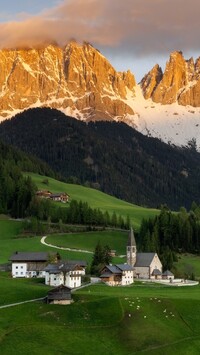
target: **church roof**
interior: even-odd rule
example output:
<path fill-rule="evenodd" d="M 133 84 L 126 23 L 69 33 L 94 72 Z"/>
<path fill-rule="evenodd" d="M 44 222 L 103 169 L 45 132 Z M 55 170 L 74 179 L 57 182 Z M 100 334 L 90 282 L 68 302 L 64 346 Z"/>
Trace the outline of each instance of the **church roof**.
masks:
<path fill-rule="evenodd" d="M 129 232 L 127 246 L 136 246 L 136 243 L 134 235 L 133 228 L 131 227 Z"/>
<path fill-rule="evenodd" d="M 146 267 L 150 266 L 151 263 L 153 259 L 156 254 L 157 253 L 137 253 L 136 258 L 136 262 L 134 266 L 137 267 Z"/>

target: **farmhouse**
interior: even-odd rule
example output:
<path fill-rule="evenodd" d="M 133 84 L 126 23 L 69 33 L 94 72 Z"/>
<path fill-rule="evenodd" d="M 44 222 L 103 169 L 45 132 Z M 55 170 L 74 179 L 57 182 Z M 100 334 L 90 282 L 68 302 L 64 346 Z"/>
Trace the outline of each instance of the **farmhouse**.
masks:
<path fill-rule="evenodd" d="M 76 261 L 60 261 L 59 263 L 53 264 L 49 264 L 45 269 L 45 284 L 47 285 L 54 286 L 58 286 L 63 285 L 67 287 L 72 288 L 80 287 L 81 285 L 81 279 L 82 275 L 85 275 L 85 269 L 86 265 L 83 264 L 84 262 L 78 264 Z"/>
<path fill-rule="evenodd" d="M 115 265 L 107 265 L 102 269 L 100 277 L 102 281 L 106 283 L 111 286 L 124 285 L 128 285 L 133 283 L 134 282 L 133 275 L 134 277 L 133 272 L 134 268 L 131 266 L 127 264 L 117 264 Z"/>
<path fill-rule="evenodd" d="M 127 264 L 131 265 L 134 269 L 134 273 L 137 278 L 150 279 L 161 279 L 162 277 L 162 265 L 157 253 L 137 253 L 137 251 L 135 239 L 133 231 L 132 227 L 129 233 L 127 247 Z"/>
<path fill-rule="evenodd" d="M 71 290 L 71 289 L 63 285 L 61 285 L 49 291 L 46 298 L 46 303 L 51 304 L 60 304 L 64 305 L 72 303 Z"/>
<path fill-rule="evenodd" d="M 36 192 L 36 196 L 40 197 L 41 198 L 51 199 L 51 200 L 60 202 L 65 203 L 69 201 L 69 197 L 70 197 L 67 193 L 63 192 L 59 193 L 52 193 L 51 191 L 47 190 L 39 190 Z"/>
<path fill-rule="evenodd" d="M 44 270 L 50 259 L 54 258 L 53 259 L 57 261 L 58 254 L 50 254 L 47 252 L 15 252 L 9 259 L 12 263 L 12 277 L 14 278 L 29 277 L 45 277 L 45 272 Z"/>
<path fill-rule="evenodd" d="M 51 200 L 60 202 L 65 203 L 69 201 L 69 195 L 65 193 L 54 193 L 49 196 L 49 197 Z"/>

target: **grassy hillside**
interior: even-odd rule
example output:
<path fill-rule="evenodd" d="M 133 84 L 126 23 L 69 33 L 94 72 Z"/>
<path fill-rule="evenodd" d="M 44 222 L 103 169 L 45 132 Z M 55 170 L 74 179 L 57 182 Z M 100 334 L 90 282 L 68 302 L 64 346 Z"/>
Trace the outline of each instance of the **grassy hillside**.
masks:
<path fill-rule="evenodd" d="M 99 240 L 102 245 L 108 245 L 117 252 L 118 255 L 125 254 L 126 252 L 126 245 L 128 237 L 128 232 L 113 231 L 105 230 L 107 231 L 93 232 L 79 233 L 60 235 L 51 235 L 46 239 L 47 243 L 53 244 L 59 246 L 73 248 L 81 249 L 85 249 L 89 251 L 94 251 L 96 245 Z"/>
<path fill-rule="evenodd" d="M 0 346 L 2 355 L 12 355 L 17 354 L 24 355 L 28 353 L 40 355 L 46 354 L 51 355 L 64 354 L 69 355 L 92 354 L 105 355 L 133 355 L 143 353 L 158 355 L 162 354 L 179 355 L 198 355 L 200 343 L 200 320 L 199 316 L 200 308 L 200 287 L 171 288 L 164 286 L 140 284 L 136 283 L 130 287 L 110 287 L 103 285 L 91 286 L 73 293 L 74 302 L 71 306 L 48 305 L 39 302 L 20 305 L 10 308 L 0 309 Z M 5 294 L 9 293 L 8 302 L 14 302 L 45 296 L 49 288 L 44 286 L 37 280 L 13 280 L 1 273 L 0 278 L 0 287 L 4 289 L 0 296 L 0 305 L 5 304 Z M 16 293 L 12 292 L 16 286 Z"/>
<path fill-rule="evenodd" d="M 26 173 L 31 177 L 38 187 L 38 189 L 47 189 L 53 192 L 66 192 L 70 195 L 70 199 L 73 199 L 78 201 L 82 200 L 87 202 L 93 208 L 99 208 L 103 211 L 107 211 L 111 214 L 115 212 L 125 218 L 129 216 L 134 228 L 137 229 L 140 225 L 142 219 L 152 217 L 159 213 L 159 210 L 147 208 L 140 207 L 118 199 L 114 197 L 97 190 L 73 184 L 67 184 L 51 178 L 48 178 L 48 185 L 46 185 L 42 182 L 47 178 L 43 176 L 32 173 Z M 62 207 L 65 205 L 61 205 Z"/>

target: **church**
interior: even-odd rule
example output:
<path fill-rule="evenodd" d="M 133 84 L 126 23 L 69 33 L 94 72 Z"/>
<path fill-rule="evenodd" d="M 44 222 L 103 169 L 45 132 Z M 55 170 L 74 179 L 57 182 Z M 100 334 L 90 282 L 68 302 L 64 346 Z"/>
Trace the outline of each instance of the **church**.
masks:
<path fill-rule="evenodd" d="M 136 243 L 133 230 L 132 227 L 129 232 L 128 238 L 127 249 L 126 247 L 127 264 L 133 267 L 134 269 L 134 275 L 136 278 L 145 279 L 161 279 L 162 277 L 162 265 L 157 253 L 152 253 L 154 252 L 148 253 L 139 253 L 137 252 Z"/>

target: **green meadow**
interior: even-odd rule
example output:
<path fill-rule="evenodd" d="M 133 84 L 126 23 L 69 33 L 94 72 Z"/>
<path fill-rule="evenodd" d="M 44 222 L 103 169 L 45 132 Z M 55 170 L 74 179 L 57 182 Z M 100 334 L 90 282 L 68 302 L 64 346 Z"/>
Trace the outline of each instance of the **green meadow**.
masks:
<path fill-rule="evenodd" d="M 46 238 L 46 242 L 54 245 L 71 248 L 80 249 L 84 249 L 93 252 L 98 241 L 102 246 L 109 245 L 111 249 L 116 250 L 116 254 L 121 255 L 126 255 L 126 245 L 128 237 L 128 231 L 118 231 L 106 230 L 104 231 L 90 232 L 78 233 L 55 235 L 51 235 Z"/>
<path fill-rule="evenodd" d="M 114 211 L 118 215 L 120 215 L 126 219 L 127 216 L 129 216 L 134 228 L 138 229 L 143 218 L 148 218 L 153 217 L 157 214 L 159 214 L 159 210 L 141 207 L 118 199 L 114 197 L 97 190 L 79 185 L 71 184 L 67 184 L 51 178 L 48 178 L 48 185 L 45 185 L 43 182 L 47 177 L 32 173 L 26 173 L 26 175 L 29 175 L 35 183 L 39 189 L 47 189 L 53 192 L 67 192 L 70 196 L 70 200 L 84 201 L 88 203 L 90 207 L 94 208 L 98 208 L 104 211 L 108 211 L 111 215 Z M 62 203 L 62 207 L 64 206 Z"/>
<path fill-rule="evenodd" d="M 178 262 L 176 262 L 174 263 L 174 267 L 178 269 L 179 273 L 184 274 L 188 274 L 194 273 L 195 277 L 198 277 L 196 278 L 200 279 L 200 259 L 199 255 L 187 254 L 180 254 L 182 255 L 178 255 Z"/>
<path fill-rule="evenodd" d="M 1 354 L 6 355 L 18 354 L 22 355 L 33 354 L 41 355 L 45 354 L 52 355 L 60 354 L 75 355 L 86 354 L 91 355 L 95 354 L 102 355 L 131 355 L 144 353 L 148 354 L 193 355 L 199 354 L 200 338 L 200 286 L 182 288 L 150 284 L 136 283 L 132 286 L 126 287 L 111 287 L 99 284 L 91 286 L 75 291 L 72 295 L 74 303 L 67 306 L 47 305 L 41 301 L 23 304 L 7 308 L 0 309 L 0 344 Z M 0 295 L 0 305 L 4 305 L 6 300 L 11 303 L 45 296 L 49 288 L 43 285 L 40 280 L 13 280 L 4 273 L 0 273 L 0 288 L 4 290 Z M 10 294 L 7 299 L 6 294 Z"/>

